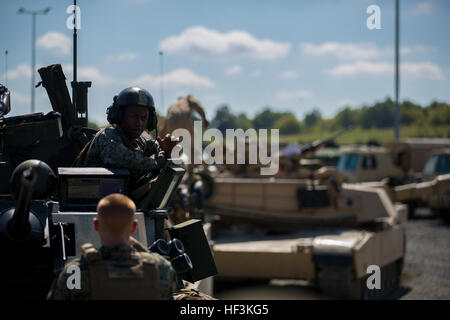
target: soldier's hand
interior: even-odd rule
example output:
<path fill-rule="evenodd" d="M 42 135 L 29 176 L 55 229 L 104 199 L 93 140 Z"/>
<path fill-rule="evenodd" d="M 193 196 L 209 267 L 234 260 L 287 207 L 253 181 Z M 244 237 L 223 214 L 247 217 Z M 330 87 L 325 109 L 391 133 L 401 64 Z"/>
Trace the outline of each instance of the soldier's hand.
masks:
<path fill-rule="evenodd" d="M 168 135 L 167 133 L 163 139 L 162 139 L 159 137 L 157 137 L 157 140 L 162 150 L 166 152 L 167 155 L 169 155 L 174 147 L 182 140 L 181 137 L 177 138 L 176 138 L 168 133 Z"/>
<path fill-rule="evenodd" d="M 166 160 L 166 153 L 164 151 L 160 151 L 156 157 L 156 160 L 158 167 L 162 167 L 165 164 Z"/>

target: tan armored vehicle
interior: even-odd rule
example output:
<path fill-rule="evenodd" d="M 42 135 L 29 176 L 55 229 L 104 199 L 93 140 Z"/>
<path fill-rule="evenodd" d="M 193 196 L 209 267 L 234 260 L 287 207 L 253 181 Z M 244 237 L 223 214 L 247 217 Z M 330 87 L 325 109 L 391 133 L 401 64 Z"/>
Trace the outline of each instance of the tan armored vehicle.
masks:
<path fill-rule="evenodd" d="M 370 181 L 378 181 L 389 177 L 391 185 L 398 185 L 412 182 L 419 177 L 425 166 L 427 160 L 433 151 L 439 148 L 446 148 L 450 147 L 450 139 L 424 138 L 411 138 L 387 143 L 382 147 L 356 147 L 346 150 L 340 158 L 337 167 L 340 172 L 344 175 L 344 181 L 348 183 Z"/>
<path fill-rule="evenodd" d="M 423 206 L 431 208 L 434 212 L 447 218 L 450 216 L 450 148 L 443 148 L 432 152 L 431 155 L 425 165 L 421 178 L 422 182 L 403 185 L 394 187 L 393 192 L 393 198 L 397 201 L 407 202 L 409 207 L 409 216 L 414 218 L 415 208 Z"/>
<path fill-rule="evenodd" d="M 428 207 L 435 213 L 444 217 L 448 217 L 450 209 L 450 148 L 441 148 L 427 153 L 432 155 L 430 155 L 424 166 L 423 172 L 419 172 L 414 175 L 416 179 L 410 179 L 414 182 L 394 186 L 389 183 L 388 179 L 384 179 L 379 181 L 357 183 L 352 185 L 361 188 L 381 188 L 385 190 L 393 201 L 397 201 L 407 204 L 408 208 L 408 218 L 415 218 L 415 212 L 417 207 Z"/>
<path fill-rule="evenodd" d="M 350 185 L 342 186 L 331 177 L 323 180 L 281 179 L 269 179 L 215 178 L 215 192 L 207 204 L 207 213 L 220 217 L 213 224 L 213 251 L 218 270 L 218 279 L 301 279 L 317 285 L 326 294 L 332 297 L 359 299 L 385 296 L 398 286 L 405 254 L 406 238 L 403 224 L 406 219 L 406 205 L 394 204 L 383 189 L 357 188 Z M 380 285 L 379 289 L 371 289 L 371 269 L 380 267 Z"/>
<path fill-rule="evenodd" d="M 364 181 L 378 181 L 387 177 L 397 179 L 403 179 L 405 175 L 401 167 L 395 165 L 388 150 L 384 147 L 365 146 L 361 146 L 350 149 L 342 154 L 337 165 L 337 169 L 342 173 L 345 182 L 352 183 Z"/>

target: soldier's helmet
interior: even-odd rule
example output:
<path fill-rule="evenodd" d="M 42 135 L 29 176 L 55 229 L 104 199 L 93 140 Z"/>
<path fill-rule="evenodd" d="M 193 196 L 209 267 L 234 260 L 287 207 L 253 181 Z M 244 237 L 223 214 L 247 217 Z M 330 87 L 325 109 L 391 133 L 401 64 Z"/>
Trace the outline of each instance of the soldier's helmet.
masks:
<path fill-rule="evenodd" d="M 147 90 L 137 87 L 130 87 L 121 91 L 117 97 L 116 103 L 118 107 L 129 105 L 137 105 L 149 108 L 153 111 L 155 111 L 155 106 L 153 98 L 151 94 Z"/>
<path fill-rule="evenodd" d="M 38 160 L 26 160 L 17 166 L 14 170 L 11 176 L 10 182 L 10 186 L 11 192 L 17 199 L 21 184 L 21 178 L 25 170 L 32 168 L 36 175 L 37 180 L 33 191 L 32 198 L 41 200 L 48 198 L 56 186 L 57 179 L 53 171 L 45 162 Z"/>
<path fill-rule="evenodd" d="M 107 110 L 107 120 L 112 124 L 120 124 L 122 117 L 123 111 L 123 107 L 130 105 L 136 105 L 148 108 L 150 112 L 149 119 L 147 125 L 147 129 L 151 131 L 157 128 L 157 119 L 155 111 L 155 104 L 152 96 L 147 90 L 137 87 L 130 87 L 123 90 L 117 95 L 113 98 L 113 103 Z"/>

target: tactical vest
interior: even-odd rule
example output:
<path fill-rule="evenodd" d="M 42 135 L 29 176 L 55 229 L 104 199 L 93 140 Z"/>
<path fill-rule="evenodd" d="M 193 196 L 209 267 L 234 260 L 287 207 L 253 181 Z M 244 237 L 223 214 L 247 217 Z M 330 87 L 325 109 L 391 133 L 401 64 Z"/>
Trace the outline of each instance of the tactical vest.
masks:
<path fill-rule="evenodd" d="M 132 299 L 136 300 L 153 299 L 163 299 L 160 287 L 160 280 L 159 269 L 155 259 L 152 255 L 146 252 L 136 252 L 131 254 L 131 257 L 138 258 L 139 262 L 135 265 L 129 266 L 116 266 L 112 263 L 104 260 L 99 252 L 91 243 L 82 245 L 82 252 L 88 263 L 88 268 L 91 291 L 91 299 L 96 300 L 113 300 L 118 299 L 123 300 Z"/>

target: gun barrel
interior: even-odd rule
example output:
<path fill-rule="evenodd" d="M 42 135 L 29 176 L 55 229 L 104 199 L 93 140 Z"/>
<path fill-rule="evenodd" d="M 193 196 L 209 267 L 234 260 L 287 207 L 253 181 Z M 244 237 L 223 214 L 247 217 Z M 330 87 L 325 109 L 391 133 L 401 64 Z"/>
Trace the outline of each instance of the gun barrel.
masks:
<path fill-rule="evenodd" d="M 327 139 L 317 140 L 311 143 L 309 143 L 301 148 L 300 149 L 302 154 L 313 152 L 315 152 L 329 142 L 335 139 L 339 136 L 343 134 L 345 132 L 352 129 L 353 127 L 354 126 L 349 126 L 335 133 Z"/>
<path fill-rule="evenodd" d="M 21 178 L 21 187 L 17 201 L 17 205 L 13 217 L 10 222 L 9 227 L 9 231 L 10 235 L 14 238 L 22 238 L 26 236 L 30 230 L 29 215 L 30 217 L 30 208 L 34 186 L 35 186 L 37 179 L 36 173 L 32 169 L 34 168 L 28 168 L 23 172 L 23 176 Z"/>

